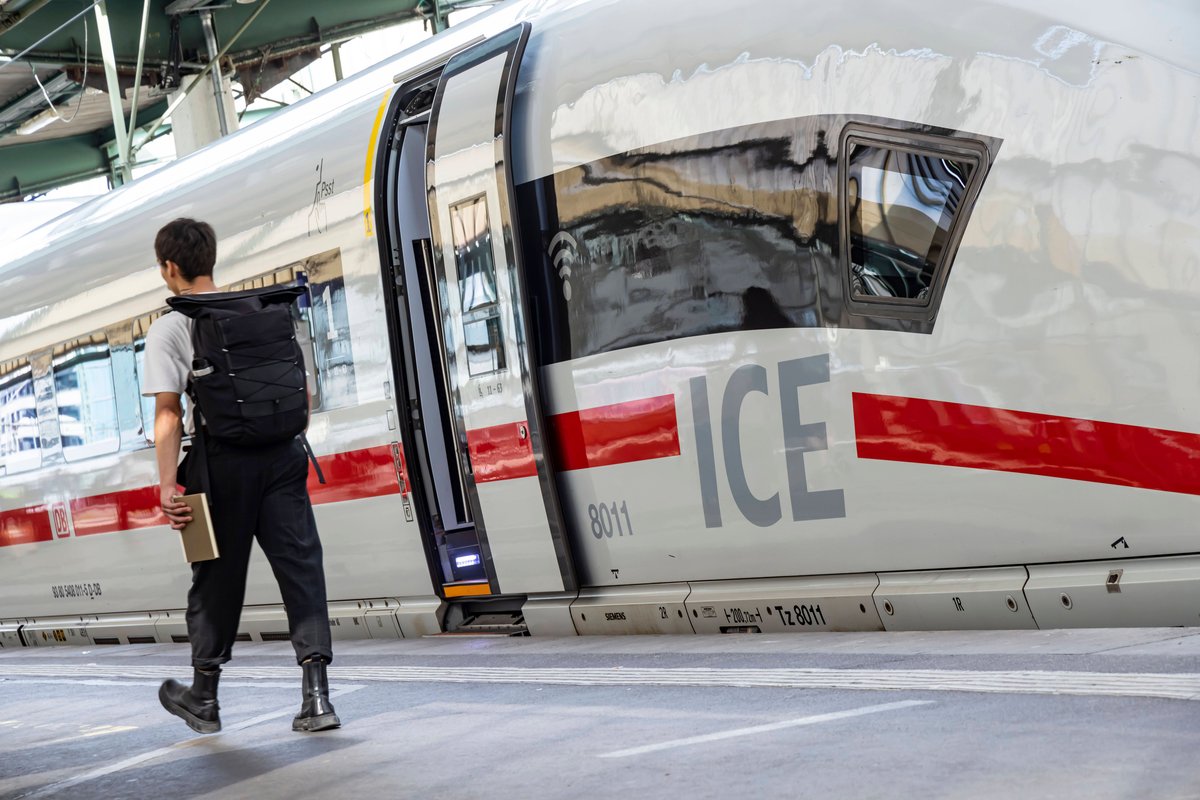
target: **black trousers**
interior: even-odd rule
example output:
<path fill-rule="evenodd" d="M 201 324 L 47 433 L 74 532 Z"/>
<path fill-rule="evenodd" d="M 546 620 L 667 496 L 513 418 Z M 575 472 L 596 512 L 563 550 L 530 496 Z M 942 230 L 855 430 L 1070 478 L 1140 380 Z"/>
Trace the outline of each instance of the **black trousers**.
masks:
<path fill-rule="evenodd" d="M 207 450 L 210 510 L 220 555 L 216 560 L 194 563 L 186 617 L 194 668 L 213 669 L 230 660 L 242 610 L 252 540 L 257 538 L 277 580 L 288 617 L 290 635 L 298 663 L 313 658 L 331 662 L 332 654 L 321 545 L 307 489 L 308 459 L 299 439 L 255 449 L 233 448 L 209 441 Z M 196 476 L 188 474 L 188 485 L 198 486 Z M 189 458 L 189 471 L 193 471 L 195 459 Z"/>

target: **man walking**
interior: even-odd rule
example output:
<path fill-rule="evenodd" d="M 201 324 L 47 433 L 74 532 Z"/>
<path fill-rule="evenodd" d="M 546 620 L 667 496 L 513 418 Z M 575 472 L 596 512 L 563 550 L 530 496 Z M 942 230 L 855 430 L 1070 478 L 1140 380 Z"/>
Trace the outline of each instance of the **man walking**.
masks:
<path fill-rule="evenodd" d="M 154 430 L 161 505 L 173 529 L 179 530 L 191 519 L 189 507 L 178 499 L 177 484 L 185 484 L 192 493 L 206 489 L 220 558 L 194 563 L 186 616 L 195 679 L 190 687 L 173 680 L 164 681 L 158 694 L 164 707 L 201 734 L 221 730 L 217 692 L 221 665 L 230 660 L 241 615 L 252 539 L 257 538 L 277 579 L 286 610 L 292 643 L 303 672 L 303 703 L 292 730 L 313 731 L 339 727 L 340 722 L 329 699 L 326 667 L 332 656 L 321 547 L 307 490 L 308 458 L 299 437 L 249 447 L 207 435 L 197 437 L 205 452 L 189 454 L 183 465 L 187 474 L 179 474 L 179 455 L 185 423 L 181 403 L 194 367 L 193 318 L 172 310 L 155 321 L 146 336 L 143 394 L 155 398 Z M 164 226 L 156 236 L 155 251 L 162 278 L 174 296 L 203 295 L 218 292 L 212 276 L 216 257 L 216 235 L 209 224 L 181 217 Z M 195 401 L 188 408 L 187 431 L 216 416 L 222 409 L 195 409 Z"/>

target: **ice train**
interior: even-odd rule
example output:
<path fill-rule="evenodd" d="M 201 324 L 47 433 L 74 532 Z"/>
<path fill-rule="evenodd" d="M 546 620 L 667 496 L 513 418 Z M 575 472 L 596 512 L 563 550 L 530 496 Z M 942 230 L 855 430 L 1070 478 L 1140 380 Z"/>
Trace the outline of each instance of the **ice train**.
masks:
<path fill-rule="evenodd" d="M 166 301 L 151 249 L 155 230 L 177 215 L 207 219 L 219 233 L 218 284 L 231 287 L 300 282 L 311 290 L 295 318 L 318 391 L 310 437 L 329 483 L 311 485 L 324 545 L 335 637 L 396 637 L 471 630 L 539 634 L 781 632 L 1200 624 L 1200 47 L 1200 14 L 1183 2 L 1148 11 L 1110 2 L 1070 20 L 1028 0 L 837 4 L 774 0 L 742 9 L 714 0 L 510 2 L 5 245 L 0 264 L 0 643 L 6 646 L 187 640 L 181 610 L 190 573 L 158 509 L 149 402 L 138 391 L 145 332 Z M 252 640 L 286 639 L 287 625 L 266 561 L 255 556 L 241 629 Z"/>

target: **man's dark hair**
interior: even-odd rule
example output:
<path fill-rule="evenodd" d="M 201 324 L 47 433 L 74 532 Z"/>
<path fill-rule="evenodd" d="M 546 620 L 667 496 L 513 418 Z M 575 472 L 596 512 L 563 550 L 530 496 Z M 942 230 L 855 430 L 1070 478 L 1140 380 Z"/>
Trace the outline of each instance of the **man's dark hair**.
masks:
<path fill-rule="evenodd" d="M 178 266 L 184 279 L 191 282 L 202 276 L 212 277 L 216 256 L 216 238 L 214 230 L 208 223 L 187 218 L 177 218 L 160 229 L 155 238 L 155 253 L 160 266 L 171 260 Z"/>

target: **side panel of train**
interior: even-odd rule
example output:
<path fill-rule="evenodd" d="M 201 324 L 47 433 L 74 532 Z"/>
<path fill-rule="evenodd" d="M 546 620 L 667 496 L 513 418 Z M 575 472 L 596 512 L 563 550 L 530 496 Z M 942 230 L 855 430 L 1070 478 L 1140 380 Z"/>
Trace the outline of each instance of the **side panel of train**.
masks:
<path fill-rule="evenodd" d="M 310 483 L 323 540 L 329 594 L 353 625 L 365 623 L 372 607 L 396 610 L 398 597 L 416 601 L 415 632 L 435 629 L 437 604 L 421 539 L 403 488 L 403 450 L 394 429 L 391 358 L 381 309 L 378 253 L 364 216 L 364 165 L 370 163 L 379 105 L 388 93 L 379 89 L 347 109 L 338 103 L 309 110 L 314 124 L 282 141 L 248 131 L 220 145 L 230 166 L 215 186 L 202 171 L 202 157 L 183 161 L 173 170 L 193 172 L 166 202 L 149 203 L 109 230 L 110 242 L 88 261 L 74 261 L 70 246 L 51 251 L 38 266 L 51 285 L 31 274 L 18 288 L 32 305 L 40 292 L 60 298 L 43 315 L 59 325 L 30 325 L 25 335 L 5 340 L 4 410 L 30 400 L 17 416 L 38 428 L 30 437 L 8 423 L 0 516 L 0 618 L 15 619 L 132 613 L 122 631 L 144 628 L 148 613 L 181 606 L 191 577 L 176 535 L 167 528 L 157 506 L 157 474 L 152 439 L 153 399 L 139 397 L 142 345 L 151 320 L 164 310 L 165 289 L 155 269 L 152 245 L 156 226 L 177 215 L 208 219 L 221 234 L 216 277 L 221 286 L 239 288 L 278 282 L 304 282 L 311 287 L 311 301 L 297 311 L 297 332 L 305 348 L 314 391 L 314 417 L 308 434 L 329 484 Z M 269 568 L 256 547 L 246 598 L 248 605 L 279 604 L 279 594 Z M 287 633 L 286 619 L 274 612 L 256 630 Z M 186 635 L 178 612 L 161 620 L 173 636 Z M 87 272 L 72 291 L 64 285 L 66 271 Z M 105 226 L 99 219 L 74 224 Z"/>
<path fill-rule="evenodd" d="M 257 126 L 206 151 L 223 165 L 210 177 L 196 156 L 170 168 L 158 194 L 182 184 L 170 203 L 124 190 L 60 236 L 41 281 L 27 265 L 19 290 L 40 293 L 1 350 L 0 403 L 14 411 L 0 492 L 0 645 L 25 617 L 47 643 L 86 615 L 156 612 L 154 637 L 175 630 L 189 574 L 156 510 L 154 457 L 141 430 L 149 412 L 136 396 L 138 341 L 163 295 L 148 250 L 155 226 L 180 213 L 206 218 L 223 232 L 218 282 L 306 281 L 314 290 L 297 328 L 308 339 L 319 404 L 310 435 L 331 483 L 312 484 L 335 618 L 411 635 L 462 622 L 462 606 L 443 620 L 444 599 L 478 596 L 475 609 L 522 610 L 532 631 L 603 633 L 1200 623 L 1200 566 L 1189 523 L 1200 508 L 1200 353 L 1200 251 L 1196 75 L 1144 49 L 1114 44 L 1023 7 L 936 2 L 921 19 L 881 1 L 847 19 L 837 7 L 762 2 L 732 37 L 727 2 L 515 5 L 454 31 L 398 65 L 399 90 L 318 95 L 292 130 Z M 80 436 L 85 420 L 64 411 L 76 384 L 106 363 L 111 373 L 109 434 Z M 248 593 L 248 633 L 277 632 L 281 612 L 270 571 L 256 559 Z M 139 231 L 104 221 L 151 199 Z M 69 278 L 75 252 L 97 254 L 84 282 Z M 112 234 L 102 248 L 84 237 L 102 222 Z M 131 273 L 127 254 L 145 252 L 145 266 Z"/>
<path fill-rule="evenodd" d="M 727 41 L 727 9 L 719 3 L 688 3 L 688 47 L 663 49 L 660 36 L 682 10 L 666 3 L 638 11 L 638 30 L 629 31 L 619 3 L 595 10 L 585 30 L 555 19 L 535 29 L 518 99 L 519 176 L 528 254 L 554 279 L 535 283 L 549 414 L 591 414 L 596 435 L 625 435 L 624 447 L 560 476 L 584 583 L 593 586 L 793 575 L 994 566 L 1194 553 L 1193 519 L 1200 508 L 1200 352 L 1200 237 L 1193 188 L 1200 158 L 1195 132 L 1197 75 L 1026 10 L 934 5 L 927 26 L 885 2 L 851 18 L 834 6 L 817 6 L 799 29 L 786 3 L 756 7 L 752 32 Z M 618 31 L 626 32 L 619 50 L 599 46 Z"/>

